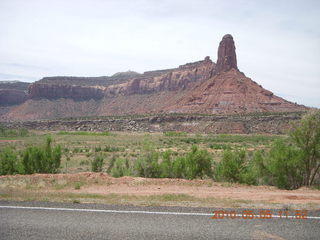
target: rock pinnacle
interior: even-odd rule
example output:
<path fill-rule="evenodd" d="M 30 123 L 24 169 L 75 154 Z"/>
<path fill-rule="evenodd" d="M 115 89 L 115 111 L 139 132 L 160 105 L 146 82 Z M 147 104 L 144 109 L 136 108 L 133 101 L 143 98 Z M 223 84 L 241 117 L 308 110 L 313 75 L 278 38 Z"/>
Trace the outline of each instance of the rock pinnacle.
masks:
<path fill-rule="evenodd" d="M 219 45 L 218 51 L 217 68 L 217 72 L 226 71 L 231 70 L 229 69 L 233 68 L 238 70 L 237 63 L 234 41 L 232 35 L 228 34 L 226 34 L 222 39 Z"/>

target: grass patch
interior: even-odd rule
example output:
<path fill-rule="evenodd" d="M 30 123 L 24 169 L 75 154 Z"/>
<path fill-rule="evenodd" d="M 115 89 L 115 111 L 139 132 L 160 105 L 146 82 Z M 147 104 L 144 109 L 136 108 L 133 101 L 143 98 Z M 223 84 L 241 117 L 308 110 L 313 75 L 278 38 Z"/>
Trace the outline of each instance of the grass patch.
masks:
<path fill-rule="evenodd" d="M 174 131 L 167 131 L 169 132 L 164 132 L 163 135 L 167 137 L 176 137 L 187 136 L 187 133 L 186 132 Z"/>
<path fill-rule="evenodd" d="M 103 132 L 93 132 L 83 131 L 69 132 L 65 131 L 61 131 L 56 134 L 58 135 L 70 135 L 87 136 L 111 136 L 111 133 L 107 131 Z"/>
<path fill-rule="evenodd" d="M 40 201 L 45 202 L 49 201 L 54 202 L 88 203 L 95 203 L 110 204 L 125 205 L 148 206 L 174 206 L 207 207 L 242 207 L 252 205 L 253 201 L 245 200 L 220 199 L 216 198 L 199 198 L 186 194 L 166 194 L 146 196 L 123 194 L 99 194 L 81 193 L 59 192 L 42 192 L 40 195 L 38 191 L 31 191 L 8 189 L 0 189 L 0 200 L 30 201 Z"/>

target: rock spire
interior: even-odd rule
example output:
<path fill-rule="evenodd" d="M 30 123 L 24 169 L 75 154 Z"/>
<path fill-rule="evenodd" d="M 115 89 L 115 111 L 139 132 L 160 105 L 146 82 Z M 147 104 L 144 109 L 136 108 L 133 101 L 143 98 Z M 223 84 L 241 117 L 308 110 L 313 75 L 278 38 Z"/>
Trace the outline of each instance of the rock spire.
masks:
<path fill-rule="evenodd" d="M 234 41 L 232 35 L 228 34 L 226 34 L 222 39 L 219 45 L 218 51 L 217 68 L 217 72 L 226 71 L 227 71 L 233 68 L 238 70 L 237 63 Z"/>

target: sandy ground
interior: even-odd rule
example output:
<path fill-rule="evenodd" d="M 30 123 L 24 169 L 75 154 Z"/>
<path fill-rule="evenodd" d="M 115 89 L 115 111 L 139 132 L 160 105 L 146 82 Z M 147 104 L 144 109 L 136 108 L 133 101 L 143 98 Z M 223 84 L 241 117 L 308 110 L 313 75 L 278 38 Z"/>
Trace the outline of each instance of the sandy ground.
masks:
<path fill-rule="evenodd" d="M 66 174 L 39 174 L 27 175 L 5 176 L 0 176 L 0 187 L 4 188 L 10 186 L 21 187 L 25 186 L 26 182 L 38 186 L 37 191 L 55 191 L 98 194 L 122 194 L 144 196 L 170 194 L 184 194 L 199 198 L 208 198 L 238 200 L 248 200 L 254 202 L 292 204 L 312 204 L 320 207 L 320 191 L 314 189 L 303 187 L 296 190 L 281 190 L 271 186 L 249 186 L 237 184 L 223 183 L 218 183 L 211 180 L 160 179 L 145 178 L 137 177 L 128 177 L 114 178 L 104 173 L 91 173 Z M 52 183 L 65 185 L 64 188 L 52 190 Z M 74 184 L 79 181 L 83 183 L 80 189 L 75 189 Z"/>

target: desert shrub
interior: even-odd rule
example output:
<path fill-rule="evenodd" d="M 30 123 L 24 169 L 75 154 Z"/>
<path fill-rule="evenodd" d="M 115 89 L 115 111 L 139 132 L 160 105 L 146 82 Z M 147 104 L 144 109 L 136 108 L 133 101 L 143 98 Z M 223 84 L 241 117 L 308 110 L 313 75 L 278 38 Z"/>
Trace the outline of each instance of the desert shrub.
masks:
<path fill-rule="evenodd" d="M 19 136 L 24 137 L 29 135 L 29 133 L 28 129 L 24 128 L 22 128 L 18 130 Z"/>
<path fill-rule="evenodd" d="M 79 190 L 83 184 L 80 182 L 76 182 L 74 186 L 75 191 L 76 190 Z"/>
<path fill-rule="evenodd" d="M 172 163 L 171 166 L 172 171 L 170 176 L 167 177 L 184 178 L 191 179 L 198 178 L 202 178 L 206 176 L 208 177 L 212 177 L 213 172 L 212 171 L 212 158 L 210 154 L 205 150 L 199 150 L 197 146 L 193 144 L 191 151 L 184 156 L 180 156 L 175 159 Z"/>
<path fill-rule="evenodd" d="M 259 176 L 262 176 L 264 179 L 264 184 L 274 185 L 280 188 L 289 189 L 295 189 L 299 187 L 303 184 L 303 175 L 304 173 L 302 157 L 303 157 L 303 152 L 296 147 L 289 144 L 282 140 L 277 140 L 272 146 L 268 154 L 267 154 L 262 158 L 256 161 L 259 171 Z"/>
<path fill-rule="evenodd" d="M 23 174 L 42 173 L 55 173 L 59 170 L 61 162 L 61 149 L 60 145 L 56 146 L 52 149 L 52 141 L 51 137 L 48 137 L 45 146 L 30 146 L 23 150 L 19 155 L 10 148 L 6 148 L 1 152 L 0 157 L 0 174 L 12 174 L 19 173 Z"/>
<path fill-rule="evenodd" d="M 226 144 L 213 143 L 208 146 L 212 149 L 221 149 L 226 150 L 227 149 L 231 149 L 231 147 L 230 146 Z"/>
<path fill-rule="evenodd" d="M 102 150 L 100 146 L 96 147 L 95 148 L 95 152 L 100 152 Z"/>
<path fill-rule="evenodd" d="M 29 135 L 29 133 L 28 129 L 25 128 L 13 129 L 8 128 L 2 125 L 0 125 L 0 137 L 15 137 L 19 136 L 24 137 Z"/>
<path fill-rule="evenodd" d="M 186 161 L 185 157 L 180 156 L 175 159 L 172 164 L 172 174 L 174 178 L 187 178 L 186 173 Z"/>
<path fill-rule="evenodd" d="M 102 156 L 103 155 L 96 155 L 94 158 L 94 159 L 91 164 L 92 171 L 95 172 L 101 172 L 103 167 L 104 159 Z"/>
<path fill-rule="evenodd" d="M 115 162 L 117 159 L 118 158 L 114 155 L 113 155 L 109 163 L 109 165 L 107 169 L 107 172 L 110 174 Z"/>
<path fill-rule="evenodd" d="M 104 152 L 116 152 L 120 150 L 121 149 L 117 147 L 113 147 L 108 145 L 104 147 L 106 148 L 103 149 Z"/>
<path fill-rule="evenodd" d="M 46 145 L 44 147 L 36 146 L 31 146 L 26 149 L 23 153 L 22 159 L 22 163 L 24 170 L 25 174 L 40 173 L 57 173 L 60 167 L 61 161 L 61 157 L 62 153 L 60 144 L 52 148 L 52 138 L 48 137 L 46 141 Z"/>
<path fill-rule="evenodd" d="M 111 170 L 111 175 L 114 177 L 130 176 L 132 174 L 131 171 L 129 164 L 128 159 L 117 159 L 114 163 L 114 164 Z"/>
<path fill-rule="evenodd" d="M 80 162 L 80 166 L 85 165 L 89 165 L 89 161 L 87 160 L 81 160 Z"/>
<path fill-rule="evenodd" d="M 160 177 L 165 178 L 169 178 L 173 177 L 172 164 L 171 158 L 172 152 L 169 150 L 168 150 L 164 152 L 162 156 L 162 160 L 159 167 L 160 167 Z"/>
<path fill-rule="evenodd" d="M 301 159 L 302 167 L 304 171 L 303 173 L 304 177 L 303 182 L 304 185 L 309 186 L 313 184 L 317 177 L 319 177 L 320 165 L 320 110 L 314 110 L 304 116 L 301 120 L 294 123 L 289 133 L 290 139 L 293 143 L 302 153 Z M 297 159 L 292 161 L 298 161 Z"/>
<path fill-rule="evenodd" d="M 159 154 L 153 150 L 148 152 L 145 155 L 142 159 L 138 159 L 135 163 L 134 168 L 136 175 L 143 177 L 155 178 L 160 177 L 160 172 L 161 174 L 160 167 L 158 162 L 159 158 Z"/>
<path fill-rule="evenodd" d="M 76 147 L 73 149 L 74 154 L 75 153 L 78 153 L 82 150 L 80 148 Z"/>
<path fill-rule="evenodd" d="M 221 160 L 218 164 L 215 170 L 215 178 L 219 181 L 240 182 L 241 182 L 242 178 L 242 174 L 244 174 L 245 170 L 245 160 L 246 154 L 244 150 L 237 150 L 233 151 L 229 150 L 223 151 L 223 155 Z"/>
<path fill-rule="evenodd" d="M 185 143 L 192 144 L 198 144 L 204 141 L 203 139 L 199 138 L 183 138 L 181 139 L 180 140 L 180 141 Z"/>
<path fill-rule="evenodd" d="M 21 168 L 20 168 L 18 160 L 17 155 L 10 147 L 5 147 L 0 153 L 0 175 L 10 175 L 14 174 L 21 173 Z"/>
<path fill-rule="evenodd" d="M 205 150 L 199 150 L 194 144 L 191 151 L 185 155 L 177 158 L 171 161 L 172 154 L 173 155 L 171 151 L 164 152 L 162 156 L 162 160 L 159 165 L 159 154 L 154 151 L 148 152 L 145 157 L 136 161 L 134 167 L 136 175 L 146 177 L 151 177 L 158 178 L 156 177 L 177 178 L 188 178 L 186 179 L 202 178 L 206 176 L 211 177 L 212 175 L 212 165 L 211 167 L 212 160 L 211 155 Z"/>
<path fill-rule="evenodd" d="M 280 188 L 289 189 L 296 189 L 303 185 L 309 186 L 317 182 L 319 178 L 320 160 L 320 111 L 314 111 L 304 116 L 301 120 L 294 123 L 289 133 L 289 138 L 285 139 L 280 139 L 274 142 L 269 152 L 264 154 L 258 153 L 255 155 L 254 162 L 255 168 L 257 172 L 257 181 L 260 183 L 274 185 Z"/>
<path fill-rule="evenodd" d="M 187 178 L 189 179 L 193 179 L 198 177 L 202 178 L 205 176 L 211 177 L 212 175 L 212 165 L 211 167 L 212 160 L 211 155 L 205 150 L 199 150 L 197 146 L 193 144 L 191 151 L 185 156 L 186 162 L 186 168 L 185 173 Z"/>

